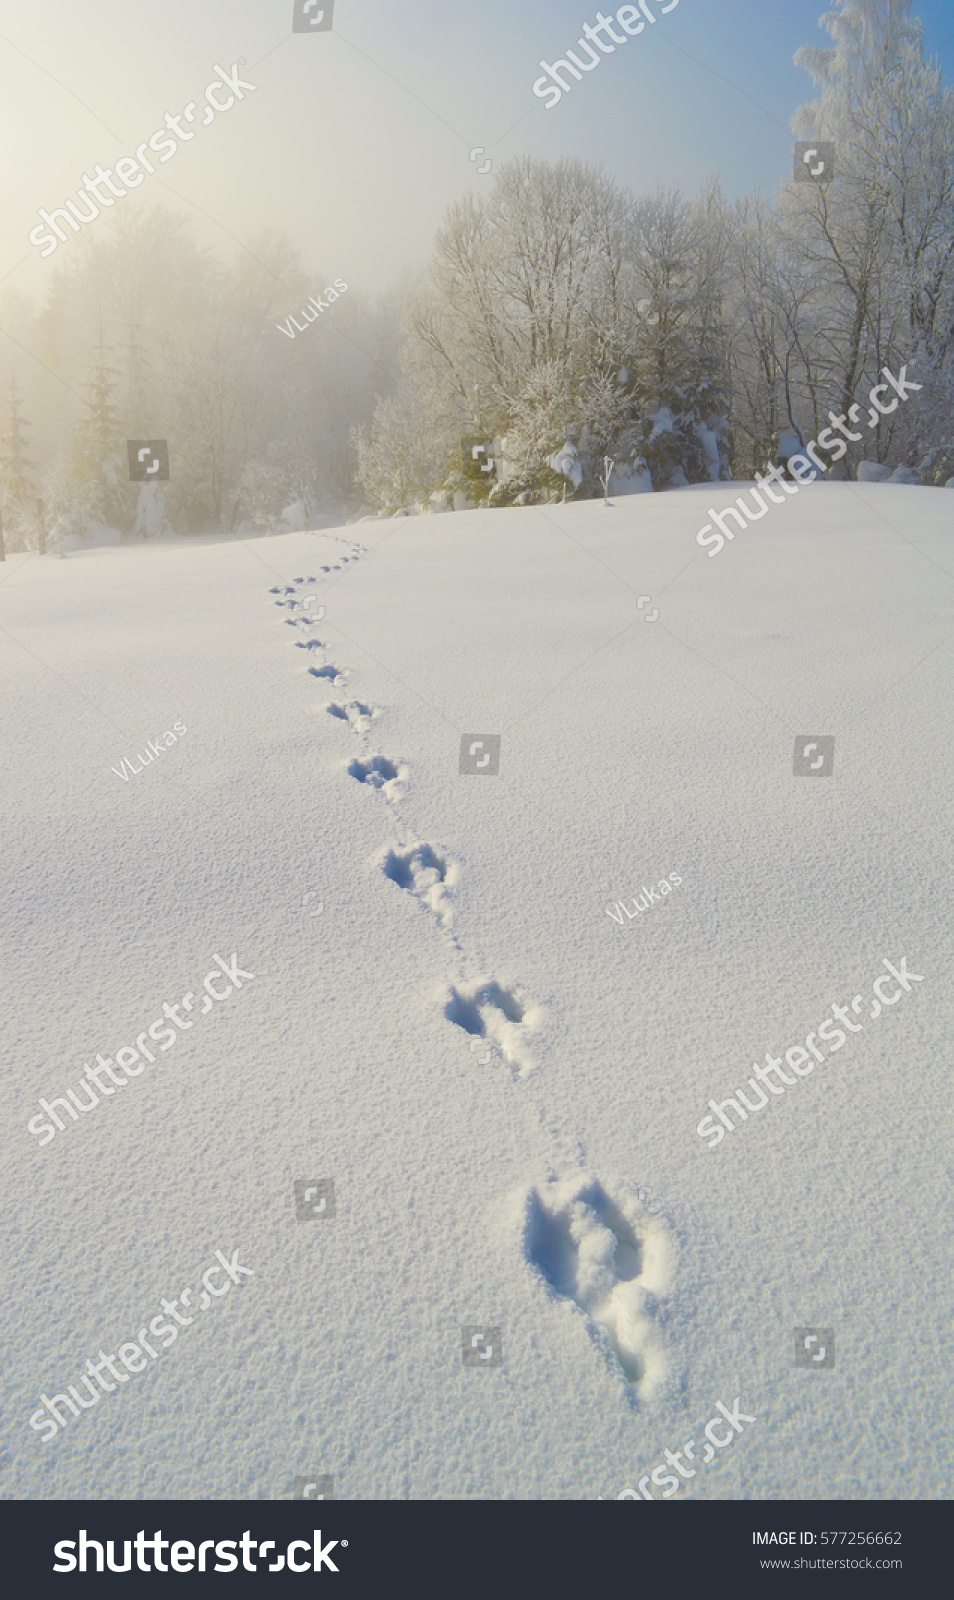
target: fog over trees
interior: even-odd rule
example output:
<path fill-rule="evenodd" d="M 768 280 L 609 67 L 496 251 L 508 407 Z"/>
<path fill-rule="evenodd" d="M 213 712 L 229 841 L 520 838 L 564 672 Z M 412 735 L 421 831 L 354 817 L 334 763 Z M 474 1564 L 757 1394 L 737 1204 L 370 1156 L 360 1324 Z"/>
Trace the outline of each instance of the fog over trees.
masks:
<path fill-rule="evenodd" d="M 707 479 L 743 479 L 778 458 L 785 436 L 807 441 L 869 391 L 885 365 L 923 384 L 919 397 L 865 433 L 831 475 L 855 477 L 860 460 L 913 469 L 924 483 L 944 484 L 954 473 L 954 97 L 925 55 L 908 0 L 841 0 L 825 20 L 832 47 L 798 52 L 817 93 L 792 119 L 796 139 L 832 142 L 835 160 L 831 182 L 783 182 L 777 194 L 729 201 L 714 178 L 695 197 L 669 191 L 636 196 L 587 163 L 518 157 L 499 167 L 491 189 L 452 204 L 437 232 L 427 273 L 373 302 L 353 284 L 318 323 L 289 339 L 278 326 L 324 286 L 287 240 L 263 235 L 228 261 L 197 244 L 190 224 L 175 212 L 125 209 L 72 240 L 41 308 L 8 290 L 2 297 L 7 338 L 0 353 L 0 486 L 8 548 L 36 548 L 44 531 L 111 526 L 132 537 L 173 527 L 180 532 L 276 526 L 284 507 L 353 516 L 417 505 L 507 504 L 601 493 L 606 457 L 615 462 L 613 485 L 661 490 Z M 167 437 L 173 473 L 147 517 L 127 471 L 125 440 Z M 494 442 L 495 473 L 466 467 L 460 448 L 465 436 Z"/>

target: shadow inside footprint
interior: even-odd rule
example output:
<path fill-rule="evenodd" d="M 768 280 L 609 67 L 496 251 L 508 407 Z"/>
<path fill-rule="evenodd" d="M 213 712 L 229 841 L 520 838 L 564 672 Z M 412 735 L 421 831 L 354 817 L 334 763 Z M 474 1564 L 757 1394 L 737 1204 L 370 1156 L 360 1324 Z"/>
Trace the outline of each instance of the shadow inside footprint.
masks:
<path fill-rule="evenodd" d="M 529 1262 L 543 1277 L 551 1289 L 562 1298 L 575 1297 L 577 1282 L 577 1251 L 562 1219 L 547 1212 L 540 1203 L 538 1196 L 534 1193 L 531 1200 L 526 1232 L 526 1255 Z"/>
<path fill-rule="evenodd" d="M 579 1247 L 565 1214 L 555 1215 L 544 1208 L 538 1195 L 534 1194 L 527 1229 L 527 1257 L 558 1294 L 576 1296 L 579 1261 Z M 639 1278 L 643 1268 L 643 1247 L 632 1225 L 601 1184 L 593 1183 L 579 1197 L 594 1219 L 613 1236 L 613 1274 L 616 1281 L 627 1282 Z"/>
<path fill-rule="evenodd" d="M 423 841 L 403 846 L 392 846 L 378 860 L 380 869 L 388 880 L 415 898 L 445 926 L 452 920 L 453 910 L 450 895 L 458 880 L 458 865 L 449 857 L 442 855 L 437 848 L 428 842 Z"/>
<path fill-rule="evenodd" d="M 425 843 L 416 847 L 411 851 L 389 850 L 382 869 L 386 876 L 404 890 L 417 891 L 422 881 L 422 875 L 427 875 L 423 880 L 428 887 L 437 882 L 444 882 L 447 874 L 447 864 L 433 849 L 430 845 Z"/>
<path fill-rule="evenodd" d="M 476 1003 L 461 996 L 455 989 L 445 1007 L 444 1014 L 447 1019 L 461 1028 L 469 1034 L 485 1037 L 485 1024 Z"/>
<path fill-rule="evenodd" d="M 523 1022 L 525 1013 L 524 1008 L 515 996 L 494 980 L 483 986 L 475 997 L 478 1001 L 488 1004 L 501 1011 L 507 1021 L 514 1023 Z"/>
<path fill-rule="evenodd" d="M 659 1293 L 667 1290 L 667 1275 L 658 1222 L 647 1222 L 645 1237 L 599 1181 L 582 1179 L 561 1195 L 555 1186 L 546 1199 L 540 1190 L 531 1191 L 525 1222 L 524 1244 L 526 1259 L 558 1297 L 573 1300 L 604 1335 L 627 1382 L 641 1389 L 653 1379 L 649 1367 L 659 1368 L 653 1356 L 652 1325 Z"/>
<path fill-rule="evenodd" d="M 378 708 L 371 704 L 367 704 L 358 700 L 353 700 L 345 704 L 334 702 L 328 704 L 325 708 L 330 715 L 347 722 L 356 733 L 364 732 L 378 713 Z"/>
<path fill-rule="evenodd" d="M 494 979 L 479 987 L 471 997 L 464 996 L 452 985 L 450 998 L 446 1003 L 444 1013 L 447 1019 L 471 1034 L 485 1035 L 486 1029 L 481 1008 L 492 1007 L 501 1013 L 507 1022 L 518 1023 L 524 1021 L 525 1011 L 518 999 Z"/>
<path fill-rule="evenodd" d="M 383 756 L 373 756 L 366 760 L 355 759 L 348 766 L 348 773 L 360 782 L 379 788 L 398 777 L 398 769 L 394 762 Z M 322 669 L 326 674 L 328 669 Z"/>
<path fill-rule="evenodd" d="M 309 673 L 317 678 L 335 680 L 340 676 L 340 670 L 332 664 L 327 664 L 319 668 L 312 667 L 308 669 Z"/>

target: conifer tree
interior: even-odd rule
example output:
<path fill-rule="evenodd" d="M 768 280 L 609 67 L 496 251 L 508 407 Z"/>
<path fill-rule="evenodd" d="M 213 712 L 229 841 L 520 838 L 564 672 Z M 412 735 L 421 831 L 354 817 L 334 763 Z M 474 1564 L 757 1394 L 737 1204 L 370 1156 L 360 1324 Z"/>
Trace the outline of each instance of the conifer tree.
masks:
<path fill-rule="evenodd" d="M 129 496 L 124 484 L 125 466 L 116 400 L 118 384 L 117 370 L 111 365 L 101 328 L 99 342 L 87 384 L 84 414 L 75 432 L 74 468 L 78 500 L 84 519 L 92 519 L 113 526 L 118 525 L 127 518 Z"/>
<path fill-rule="evenodd" d="M 30 443 L 25 430 L 31 424 L 23 417 L 20 406 L 20 392 L 15 377 L 11 376 L 6 400 L 3 427 L 0 437 L 0 495 L 5 515 L 5 527 L 11 550 L 26 549 L 37 539 L 37 526 L 35 488 L 32 474 L 33 462 L 29 454 Z"/>

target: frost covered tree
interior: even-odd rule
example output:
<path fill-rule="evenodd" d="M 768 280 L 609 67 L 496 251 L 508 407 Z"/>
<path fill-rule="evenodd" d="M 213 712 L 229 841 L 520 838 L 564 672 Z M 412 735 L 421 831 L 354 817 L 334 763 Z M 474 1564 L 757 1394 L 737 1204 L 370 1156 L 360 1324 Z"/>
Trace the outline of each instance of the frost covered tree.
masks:
<path fill-rule="evenodd" d="M 474 433 L 493 438 L 494 430 L 467 414 L 460 395 L 448 394 L 444 374 L 435 374 L 427 350 L 408 351 L 404 374 L 392 393 L 378 398 L 369 427 L 356 426 L 352 432 L 352 443 L 357 459 L 356 478 L 366 504 L 393 514 L 400 509 L 426 501 L 433 493 L 472 492 L 473 484 L 465 483 L 461 468 L 461 438 Z"/>
<path fill-rule="evenodd" d="M 585 161 L 516 158 L 495 169 L 493 186 L 450 206 L 436 234 L 428 271 L 372 304 L 353 289 L 294 341 L 275 330 L 325 281 L 307 271 L 289 239 L 263 232 L 228 262 L 198 245 L 189 222 L 164 208 L 122 208 L 73 242 L 57 267 L 42 311 L 4 297 L 4 324 L 44 361 L 30 390 L 35 455 L 45 495 L 77 522 L 106 520 L 127 534 L 157 526 L 157 506 L 139 507 L 126 481 L 125 437 L 167 437 L 173 472 L 165 497 L 178 530 L 276 527 L 292 502 L 306 515 L 446 502 L 449 496 L 495 505 L 598 494 L 604 457 L 616 462 L 610 493 L 752 474 L 860 403 L 886 366 L 923 384 L 917 396 L 860 438 L 835 473 L 905 469 L 934 484 L 954 475 L 954 100 L 925 54 L 910 0 L 835 0 L 823 20 L 831 47 L 798 52 L 816 95 L 793 119 L 795 137 L 834 143 L 835 177 L 824 184 L 785 182 L 771 200 L 756 194 L 729 205 L 714 180 L 693 197 L 663 190 L 639 198 Z M 494 440 L 495 475 L 474 474 L 463 461 L 461 439 Z M 0 349 L 0 393 L 8 375 Z"/>
<path fill-rule="evenodd" d="M 645 314 L 637 319 L 629 368 L 638 417 L 637 452 L 648 464 L 656 489 L 725 476 L 727 463 L 725 378 L 727 349 L 721 317 L 729 269 L 728 227 L 722 195 L 717 185 L 710 185 L 694 203 L 686 202 L 677 191 L 661 192 L 639 202 L 635 210 L 634 249 L 637 283 L 645 289 Z"/>
<path fill-rule="evenodd" d="M 801 108 L 793 120 L 796 137 L 833 140 L 836 166 L 831 184 L 787 184 L 779 201 L 783 243 L 794 277 L 812 286 L 799 307 L 800 377 L 806 427 L 823 426 L 829 406 L 842 413 L 875 382 L 885 363 L 896 372 L 904 363 L 925 387 L 917 404 L 902 408 L 852 451 L 848 463 L 863 455 L 918 463 L 929 451 L 950 441 L 954 323 L 954 95 L 943 87 L 937 66 L 924 60 L 920 24 L 911 17 L 911 0 L 837 0 L 837 7 L 821 20 L 834 41 L 831 49 L 804 48 L 796 57 L 818 86 L 818 98 Z"/>
<path fill-rule="evenodd" d="M 581 495 L 599 493 L 605 455 L 631 470 L 643 471 L 649 459 L 658 486 L 721 475 L 727 462 L 723 390 L 726 347 L 719 319 L 728 235 L 721 195 L 712 187 L 693 205 L 674 194 L 641 203 L 597 169 L 575 159 L 552 163 L 525 157 L 503 165 L 488 198 L 470 197 L 451 207 L 436 237 L 429 284 L 409 308 L 404 363 L 427 372 L 427 383 L 404 391 L 400 404 L 410 437 L 424 431 L 423 413 L 412 408 L 439 399 L 442 413 L 455 421 L 427 486 L 435 489 L 452 474 L 456 434 L 474 431 L 503 439 L 504 470 L 490 497 L 494 505 L 549 497 L 565 487 L 550 461 L 570 441 L 578 453 Z M 406 456 L 407 447 L 393 406 L 382 409 L 365 448 L 383 469 L 393 449 Z"/>
<path fill-rule="evenodd" d="M 576 160 L 556 164 L 519 157 L 501 168 L 487 200 L 471 198 L 452 207 L 435 241 L 430 291 L 411 313 L 411 335 L 435 360 L 435 376 L 461 417 L 481 415 L 489 432 L 506 434 L 507 486 L 496 493 L 496 500 L 550 491 L 548 458 L 565 443 L 569 427 L 584 427 L 583 391 L 587 383 L 618 370 L 626 344 L 627 265 L 625 243 L 631 199 L 597 169 Z"/>
<path fill-rule="evenodd" d="M 529 498 L 552 498 L 563 485 L 562 474 L 552 466 L 551 459 L 568 440 L 578 437 L 581 430 L 582 411 L 571 380 L 560 362 L 551 358 L 536 365 L 506 406 L 506 430 L 502 437 L 502 469 L 499 482 L 490 494 L 491 503 L 501 505 L 523 503 Z"/>

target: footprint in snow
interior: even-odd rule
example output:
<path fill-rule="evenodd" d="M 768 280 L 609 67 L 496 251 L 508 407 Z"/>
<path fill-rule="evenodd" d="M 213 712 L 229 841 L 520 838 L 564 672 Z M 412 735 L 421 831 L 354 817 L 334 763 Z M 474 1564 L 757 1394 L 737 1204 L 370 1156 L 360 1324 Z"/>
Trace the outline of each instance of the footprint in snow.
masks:
<path fill-rule="evenodd" d="M 387 848 L 379 858 L 379 865 L 386 878 L 410 894 L 432 913 L 442 925 L 448 925 L 452 918 L 452 908 L 448 892 L 458 883 L 459 870 L 456 862 L 429 843 L 423 841 L 407 846 L 396 846 Z"/>
<path fill-rule="evenodd" d="M 479 980 L 472 985 L 449 986 L 445 992 L 444 1014 L 447 1019 L 470 1035 L 489 1039 L 499 1047 L 502 1056 L 515 1077 L 523 1077 L 534 1068 L 527 1048 L 528 1034 L 539 1024 L 543 1009 L 536 1005 L 516 986 L 507 987 L 496 980 Z"/>
<path fill-rule="evenodd" d="M 353 760 L 347 767 L 348 774 L 359 782 L 381 791 L 390 802 L 398 799 L 403 793 L 409 773 L 408 767 L 401 761 L 396 761 L 382 755 L 374 755 L 367 758 Z"/>
<path fill-rule="evenodd" d="M 589 1336 L 611 1356 L 640 1399 L 649 1397 L 666 1375 L 666 1362 L 655 1326 L 660 1300 L 669 1293 L 675 1251 L 670 1233 L 660 1218 L 646 1215 L 637 1198 L 620 1186 L 612 1190 L 586 1174 L 578 1173 L 563 1181 L 554 1178 L 525 1194 L 523 1244 L 525 1258 L 554 1297 L 573 1301 L 585 1315 Z"/>
<path fill-rule="evenodd" d="M 303 596 L 300 588 L 296 589 L 295 585 L 316 584 L 319 580 L 312 575 L 307 578 L 296 578 L 293 585 L 271 586 L 268 591 L 272 595 L 287 597 L 274 600 L 274 604 L 279 607 L 283 607 L 293 611 L 306 612 L 309 606 L 317 601 L 317 596 Z"/>
<path fill-rule="evenodd" d="M 327 705 L 325 709 L 332 716 L 339 720 L 347 721 L 355 732 L 362 733 L 366 731 L 372 721 L 382 714 L 379 707 L 353 700 L 345 704 L 333 702 Z"/>
<path fill-rule="evenodd" d="M 341 670 L 329 662 L 321 667 L 312 667 L 308 669 L 309 674 L 315 676 L 316 678 L 328 680 L 336 684 L 344 681 L 344 675 Z"/>

